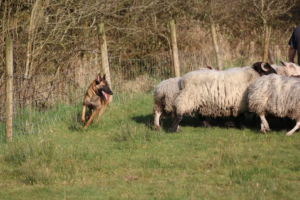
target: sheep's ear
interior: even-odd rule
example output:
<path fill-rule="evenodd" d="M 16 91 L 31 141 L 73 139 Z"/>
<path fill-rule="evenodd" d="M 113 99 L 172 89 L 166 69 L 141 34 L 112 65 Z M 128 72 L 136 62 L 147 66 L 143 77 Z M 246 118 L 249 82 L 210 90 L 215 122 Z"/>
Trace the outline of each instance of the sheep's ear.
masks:
<path fill-rule="evenodd" d="M 282 61 L 280 61 L 282 65 L 287 67 L 287 63 Z"/>
<path fill-rule="evenodd" d="M 296 65 L 295 64 L 290 62 L 287 62 L 279 61 L 286 67 L 296 68 Z"/>

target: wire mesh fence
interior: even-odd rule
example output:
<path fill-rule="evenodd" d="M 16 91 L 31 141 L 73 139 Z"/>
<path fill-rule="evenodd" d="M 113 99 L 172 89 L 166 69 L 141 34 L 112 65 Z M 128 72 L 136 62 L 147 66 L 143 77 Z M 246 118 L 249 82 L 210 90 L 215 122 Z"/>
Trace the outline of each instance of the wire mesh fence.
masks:
<path fill-rule="evenodd" d="M 76 66 L 75 70 L 70 69 L 55 75 L 37 75 L 33 76 L 29 79 L 25 79 L 23 74 L 14 74 L 13 79 L 13 137 L 14 139 L 21 135 L 36 133 L 43 131 L 47 124 L 51 125 L 58 121 L 62 121 L 63 115 L 60 111 L 61 106 L 70 106 L 79 105 L 89 85 L 95 78 L 99 72 L 101 60 L 97 59 L 88 61 L 84 66 Z M 124 59 L 117 57 L 110 57 L 109 62 L 112 84 L 112 88 L 115 93 L 127 92 L 134 89 L 132 85 L 141 87 L 135 91 L 141 92 L 146 91 L 154 87 L 158 81 L 172 77 L 174 77 L 174 70 L 171 52 L 166 52 L 151 57 L 140 59 Z M 188 72 L 208 65 L 214 67 L 216 66 L 215 56 L 212 49 L 191 53 L 179 52 L 180 67 L 181 75 Z M 233 67 L 248 66 L 259 60 L 255 59 L 259 56 L 257 51 L 253 56 L 246 51 L 238 54 L 222 55 L 223 59 L 223 69 Z M 0 146 L 5 140 L 5 131 L 6 111 L 6 96 L 5 85 L 7 77 L 0 78 Z M 287 58 L 280 53 L 285 51 L 288 46 L 270 46 L 273 50 L 275 59 L 277 62 L 281 59 L 286 60 Z M 137 80 L 140 83 L 136 84 Z"/>

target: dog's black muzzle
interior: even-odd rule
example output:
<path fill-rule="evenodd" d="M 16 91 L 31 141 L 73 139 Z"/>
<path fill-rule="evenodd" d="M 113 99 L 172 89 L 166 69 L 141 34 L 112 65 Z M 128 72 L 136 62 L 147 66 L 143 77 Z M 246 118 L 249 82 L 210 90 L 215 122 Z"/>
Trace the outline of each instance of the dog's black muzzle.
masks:
<path fill-rule="evenodd" d="M 99 88 L 98 90 L 98 94 L 102 94 L 102 91 L 110 95 L 113 95 L 113 93 L 109 87 L 102 87 L 104 88 Z"/>

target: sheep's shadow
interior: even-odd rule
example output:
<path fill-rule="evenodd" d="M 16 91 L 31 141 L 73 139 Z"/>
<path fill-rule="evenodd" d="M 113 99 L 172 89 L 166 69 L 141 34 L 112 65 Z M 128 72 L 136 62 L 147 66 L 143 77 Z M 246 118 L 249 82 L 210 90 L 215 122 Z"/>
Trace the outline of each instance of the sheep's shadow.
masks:
<path fill-rule="evenodd" d="M 271 116 L 267 116 L 266 118 L 268 122 L 269 126 L 272 132 L 273 131 L 287 131 L 293 129 L 296 124 L 296 122 L 297 121 L 286 118 L 283 118 Z M 258 116 L 254 116 L 256 117 L 252 118 L 252 125 L 253 123 L 252 129 L 257 130 L 259 133 L 260 127 L 261 122 Z"/>
<path fill-rule="evenodd" d="M 285 119 L 272 117 L 267 119 L 269 124 L 272 131 L 285 131 L 292 128 L 295 124 L 294 122 L 292 123 Z M 260 134 L 260 121 L 259 117 L 252 114 L 246 114 L 244 124 L 245 128 L 252 130 Z M 240 129 L 237 127 L 228 125 L 228 121 L 229 122 L 233 121 L 231 117 L 223 117 L 218 123 L 214 118 L 207 117 L 206 119 L 211 126 L 210 128 L 218 127 L 228 129 Z M 198 116 L 184 116 L 180 123 L 180 127 L 204 127 L 201 122 Z M 131 119 L 140 124 L 144 124 L 148 129 L 154 130 L 154 119 L 152 114 L 147 114 L 149 115 L 144 115 L 132 117 Z M 160 123 L 161 129 L 166 132 L 170 132 L 172 125 L 172 119 L 169 115 L 160 119 Z"/>
<path fill-rule="evenodd" d="M 154 118 L 152 114 L 150 114 L 148 115 L 139 116 L 131 117 L 133 118 L 131 119 L 140 124 L 144 124 L 147 127 L 152 130 L 154 130 Z M 180 123 L 180 126 L 183 127 L 187 126 L 192 127 L 200 127 L 199 119 L 197 117 L 193 116 L 185 116 Z M 170 132 L 173 123 L 172 121 L 172 117 L 168 116 L 164 117 L 163 116 L 160 120 L 160 124 L 161 128 L 162 129 L 167 132 Z"/>

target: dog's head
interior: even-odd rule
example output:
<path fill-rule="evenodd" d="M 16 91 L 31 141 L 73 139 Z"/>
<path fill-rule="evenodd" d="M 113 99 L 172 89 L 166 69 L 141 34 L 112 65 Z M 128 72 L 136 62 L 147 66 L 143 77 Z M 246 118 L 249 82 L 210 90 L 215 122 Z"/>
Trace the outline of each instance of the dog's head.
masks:
<path fill-rule="evenodd" d="M 101 74 L 98 74 L 95 80 L 96 85 L 95 86 L 95 90 L 97 91 L 95 91 L 98 96 L 103 97 L 106 99 L 108 99 L 107 94 L 112 95 L 113 95 L 113 93 L 110 88 L 108 82 L 106 81 L 106 77 L 105 73 L 104 75 L 101 79 Z"/>

